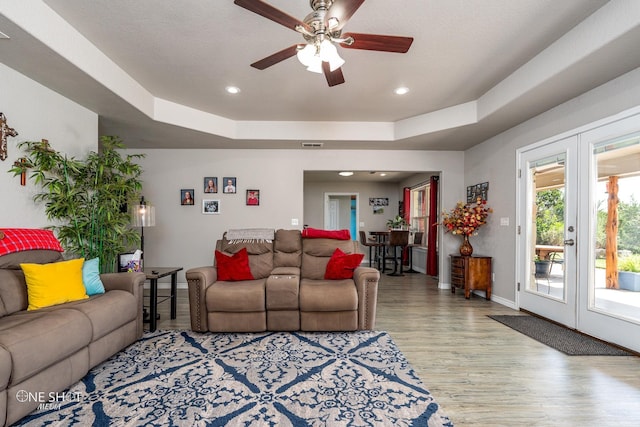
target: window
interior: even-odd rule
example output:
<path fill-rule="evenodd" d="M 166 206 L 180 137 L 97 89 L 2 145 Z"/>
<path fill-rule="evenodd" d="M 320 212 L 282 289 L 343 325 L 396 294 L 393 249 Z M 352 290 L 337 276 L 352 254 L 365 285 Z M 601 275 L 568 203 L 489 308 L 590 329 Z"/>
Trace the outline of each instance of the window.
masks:
<path fill-rule="evenodd" d="M 428 214 L 429 210 L 429 194 L 430 188 L 429 184 L 422 184 L 411 189 L 410 223 L 412 231 L 417 232 L 426 232 L 426 224 L 428 224 L 429 218 Z"/>

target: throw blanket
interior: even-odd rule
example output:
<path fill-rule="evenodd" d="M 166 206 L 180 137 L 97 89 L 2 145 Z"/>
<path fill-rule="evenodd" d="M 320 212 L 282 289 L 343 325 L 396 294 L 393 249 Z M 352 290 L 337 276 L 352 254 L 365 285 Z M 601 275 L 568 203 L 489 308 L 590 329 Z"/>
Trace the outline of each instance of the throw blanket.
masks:
<path fill-rule="evenodd" d="M 253 229 L 231 229 L 226 232 L 226 239 L 231 243 L 257 243 L 263 241 L 269 242 L 273 241 L 275 234 L 275 229 L 259 228 L 255 228 Z"/>
<path fill-rule="evenodd" d="M 64 250 L 51 230 L 18 228 L 4 228 L 0 230 L 0 256 L 16 252 L 26 251 L 27 250 L 46 249 L 64 252 Z"/>
<path fill-rule="evenodd" d="M 302 231 L 302 238 L 324 238 L 340 240 L 351 240 L 349 229 L 337 230 L 325 230 L 308 227 Z"/>

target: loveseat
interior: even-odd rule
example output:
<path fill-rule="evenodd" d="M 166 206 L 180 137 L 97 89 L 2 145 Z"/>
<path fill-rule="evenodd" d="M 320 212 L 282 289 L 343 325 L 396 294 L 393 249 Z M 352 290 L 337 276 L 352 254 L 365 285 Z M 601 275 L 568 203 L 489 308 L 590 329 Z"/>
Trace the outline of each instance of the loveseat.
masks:
<path fill-rule="evenodd" d="M 362 256 L 356 257 L 357 266 L 348 270 L 350 278 L 326 279 L 331 258 L 339 259 L 340 254 L 350 257 L 358 254 L 359 243 L 348 238 L 342 239 L 315 237 L 303 237 L 300 230 L 280 230 L 273 232 L 273 239 L 233 239 L 227 232 L 216 244 L 216 256 L 214 265 L 189 269 L 186 273 L 188 283 L 191 324 L 193 331 L 207 332 L 315 331 L 339 331 L 372 330 L 375 325 L 378 283 L 380 275 L 377 269 L 359 266 Z M 236 279 L 219 280 L 220 262 L 231 256 L 236 257 L 246 251 L 251 279 L 243 279 L 242 275 Z"/>
<path fill-rule="evenodd" d="M 90 369 L 140 338 L 143 332 L 142 315 L 142 294 L 145 275 L 141 273 L 116 273 L 99 275 L 106 292 L 80 300 L 27 311 L 29 305 L 27 285 L 20 263 L 47 265 L 63 261 L 60 251 L 35 249 L 16 252 L 0 256 L 0 425 L 10 425 L 42 405 L 64 404 L 68 397 L 61 392 L 84 377 Z"/>

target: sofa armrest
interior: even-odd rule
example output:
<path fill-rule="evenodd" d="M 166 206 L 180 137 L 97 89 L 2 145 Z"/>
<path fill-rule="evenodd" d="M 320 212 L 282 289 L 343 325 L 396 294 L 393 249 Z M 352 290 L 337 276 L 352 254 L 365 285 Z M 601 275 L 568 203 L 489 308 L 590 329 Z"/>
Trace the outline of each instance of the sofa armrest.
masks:
<path fill-rule="evenodd" d="M 187 270 L 185 274 L 188 285 L 191 327 L 193 331 L 204 332 L 208 331 L 208 324 L 205 297 L 205 290 L 217 280 L 217 272 L 216 267 L 208 266 L 194 268 Z"/>
<path fill-rule="evenodd" d="M 146 274 L 139 272 L 141 273 L 111 273 L 101 274 L 100 277 L 106 292 L 114 290 L 122 290 L 133 294 L 137 301 L 138 311 L 137 318 L 138 322 L 137 329 L 137 336 L 138 338 L 142 337 L 144 331 L 143 320 L 143 286 L 146 280 Z"/>
<path fill-rule="evenodd" d="M 374 268 L 366 267 L 359 267 L 355 269 L 353 278 L 356 286 L 358 297 L 358 330 L 374 330 L 375 326 L 378 285 L 380 277 L 380 272 Z"/>

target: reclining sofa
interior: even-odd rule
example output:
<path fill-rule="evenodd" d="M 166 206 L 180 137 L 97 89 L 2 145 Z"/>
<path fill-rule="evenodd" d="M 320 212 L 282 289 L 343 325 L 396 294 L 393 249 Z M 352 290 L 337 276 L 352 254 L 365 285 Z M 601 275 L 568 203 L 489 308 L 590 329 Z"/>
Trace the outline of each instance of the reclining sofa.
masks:
<path fill-rule="evenodd" d="M 28 310 L 28 293 L 24 275 L 20 263 L 47 264 L 64 260 L 60 252 L 52 250 L 25 250 L 0 256 L 0 425 L 11 425 L 43 404 L 57 398 L 58 394 L 84 377 L 90 369 L 139 339 L 143 335 L 142 295 L 145 278 L 144 273 L 116 273 L 99 275 L 106 292 L 79 301 L 69 302 L 35 310 Z"/>
<path fill-rule="evenodd" d="M 325 279 L 327 265 L 337 249 L 348 255 L 357 253 L 359 246 L 357 241 L 328 238 L 305 238 L 299 230 L 281 230 L 273 232 L 273 239 L 263 239 L 235 240 L 228 238 L 227 233 L 216 244 L 216 251 L 225 255 L 234 255 L 246 249 L 252 280 L 219 280 L 216 265 L 189 269 L 186 273 L 188 283 L 191 324 L 193 331 L 207 332 L 318 331 L 340 331 L 373 330 L 375 326 L 376 308 L 379 273 L 376 269 L 359 266 L 353 270 L 352 278 L 338 279 Z"/>

